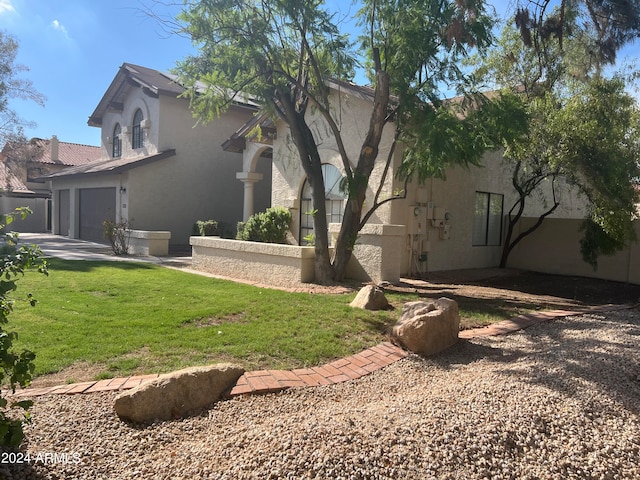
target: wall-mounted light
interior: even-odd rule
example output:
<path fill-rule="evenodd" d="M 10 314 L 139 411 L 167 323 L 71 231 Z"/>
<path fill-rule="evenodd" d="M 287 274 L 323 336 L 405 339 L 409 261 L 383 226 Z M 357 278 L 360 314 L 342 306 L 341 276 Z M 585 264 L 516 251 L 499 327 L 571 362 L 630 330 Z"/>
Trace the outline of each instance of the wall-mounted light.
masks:
<path fill-rule="evenodd" d="M 121 186 L 119 190 L 121 194 L 126 194 L 126 187 Z"/>

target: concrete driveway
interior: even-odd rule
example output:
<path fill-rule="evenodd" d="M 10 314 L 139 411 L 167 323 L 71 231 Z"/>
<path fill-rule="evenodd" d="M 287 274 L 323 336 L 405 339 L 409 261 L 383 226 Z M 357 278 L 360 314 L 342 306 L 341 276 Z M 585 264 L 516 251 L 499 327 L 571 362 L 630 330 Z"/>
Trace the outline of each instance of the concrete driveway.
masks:
<path fill-rule="evenodd" d="M 178 256 L 157 257 L 151 256 L 135 256 L 131 255 L 121 256 L 116 256 L 109 245 L 74 239 L 58 235 L 43 233 L 19 233 L 19 244 L 38 245 L 46 257 L 54 257 L 69 260 L 126 261 L 137 261 L 169 266 L 189 266 L 191 263 L 191 256 L 182 255 Z"/>

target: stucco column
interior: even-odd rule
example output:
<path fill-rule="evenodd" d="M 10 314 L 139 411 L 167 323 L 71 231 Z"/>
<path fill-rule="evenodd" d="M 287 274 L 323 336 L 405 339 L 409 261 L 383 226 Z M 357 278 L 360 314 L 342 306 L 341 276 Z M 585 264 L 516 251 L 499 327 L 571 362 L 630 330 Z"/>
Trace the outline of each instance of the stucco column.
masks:
<path fill-rule="evenodd" d="M 249 172 L 239 172 L 235 175 L 237 179 L 244 183 L 243 217 L 243 221 L 247 221 L 254 212 L 254 184 L 263 179 L 263 175 L 259 173 Z"/>

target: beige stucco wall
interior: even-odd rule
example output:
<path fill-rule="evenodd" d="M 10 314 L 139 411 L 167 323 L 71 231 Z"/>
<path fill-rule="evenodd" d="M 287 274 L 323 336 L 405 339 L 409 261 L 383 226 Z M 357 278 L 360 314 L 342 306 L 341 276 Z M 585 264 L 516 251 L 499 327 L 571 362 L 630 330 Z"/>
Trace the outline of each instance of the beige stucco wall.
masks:
<path fill-rule="evenodd" d="M 220 276 L 254 282 L 261 284 L 289 286 L 302 282 L 312 282 L 314 278 L 314 248 L 223 239 L 216 237 L 201 237 L 195 236 L 190 239 L 192 247 L 192 263 L 194 267 Z"/>
<path fill-rule="evenodd" d="M 33 213 L 24 219 L 18 217 L 14 219 L 14 222 L 4 228 L 4 231 L 26 232 L 33 233 L 42 233 L 47 231 L 47 223 L 48 209 L 47 204 L 50 200 L 42 198 L 25 198 L 13 197 L 5 195 L 0 195 L 0 213 L 5 214 L 13 212 L 16 208 L 23 207 L 29 207 Z"/>
<path fill-rule="evenodd" d="M 388 203 L 378 210 L 368 223 L 379 224 L 408 225 L 414 206 L 420 203 L 447 213 L 450 218 L 444 225 L 435 228 L 429 219 L 419 235 L 405 237 L 396 241 L 395 248 L 399 253 L 400 274 L 423 273 L 430 271 L 498 266 L 502 246 L 472 246 L 472 240 L 476 191 L 504 195 L 504 216 L 517 199 L 511 181 L 512 165 L 504 161 L 501 152 L 489 152 L 483 159 L 483 167 L 454 167 L 447 170 L 445 179 L 429 179 L 423 186 L 413 182 L 407 189 L 406 198 Z M 288 207 L 292 210 L 294 236 L 298 237 L 300 194 L 305 176 L 286 125 L 280 122 L 277 127 L 278 135 L 274 143 L 274 159 L 272 204 Z M 334 115 L 339 124 L 351 163 L 355 163 L 369 124 L 372 103 L 359 97 L 343 93 L 340 102 L 334 91 Z M 332 134 L 326 124 L 314 110 L 310 109 L 309 119 L 323 162 L 331 164 L 344 171 Z M 554 213 L 553 218 L 583 218 L 585 214 L 584 202 L 565 185 L 555 189 L 562 206 Z M 373 205 L 373 196 L 380 181 L 392 140 L 392 127 L 387 125 L 376 166 L 370 180 L 365 207 Z M 534 216 L 547 208 L 538 195 L 527 199 L 526 215 Z M 382 199 L 401 189 L 403 185 L 393 178 L 393 172 L 386 181 Z M 392 172 L 400 164 L 401 152 L 397 151 L 394 156 Z M 548 202 L 551 198 L 550 184 L 542 184 Z M 416 262 L 419 257 L 424 261 Z"/>
<path fill-rule="evenodd" d="M 277 136 L 273 144 L 273 158 L 272 205 L 283 206 L 292 210 L 292 231 L 295 237 L 299 236 L 300 197 L 305 175 L 300 163 L 297 151 L 290 136 L 287 126 L 282 122 L 277 123 Z M 368 129 L 371 104 L 360 98 L 345 94 L 339 102 L 335 93 L 332 97 L 334 117 L 342 133 L 342 137 L 351 165 L 355 166 L 365 136 Z M 330 164 L 344 172 L 343 162 L 339 154 L 336 142 L 328 126 L 315 109 L 309 108 L 308 121 L 318 145 L 322 162 Z M 384 168 L 384 162 L 379 160 L 376 164 L 369 183 L 365 205 L 372 205 L 375 192 Z M 387 158 L 393 138 L 393 126 L 386 126 L 380 146 L 380 159 Z M 386 205 L 376 211 L 369 223 L 390 223 L 390 205 Z M 381 198 L 390 195 L 392 188 L 390 182 L 385 188 Z M 396 153 L 394 161 L 399 159 Z"/>
<path fill-rule="evenodd" d="M 640 243 L 634 243 L 619 253 L 613 256 L 601 256 L 598 260 L 598 268 L 594 271 L 591 266 L 584 262 L 580 254 L 580 229 L 581 220 L 573 219 L 550 219 L 545 220 L 536 232 L 523 239 L 515 248 L 509 258 L 508 267 L 517 268 L 547 273 L 591 277 L 640 284 Z M 515 233 L 525 230 L 535 222 L 536 218 L 525 218 L 521 224 L 519 230 Z M 635 220 L 636 235 L 640 240 L 640 220 Z"/>

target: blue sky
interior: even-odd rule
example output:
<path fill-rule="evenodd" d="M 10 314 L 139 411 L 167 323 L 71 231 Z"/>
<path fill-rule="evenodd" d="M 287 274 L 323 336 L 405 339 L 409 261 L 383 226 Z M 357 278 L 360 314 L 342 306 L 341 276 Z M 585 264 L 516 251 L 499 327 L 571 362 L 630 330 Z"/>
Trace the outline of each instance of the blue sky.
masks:
<path fill-rule="evenodd" d="M 25 130 L 27 137 L 49 138 L 55 134 L 62 141 L 94 145 L 100 145 L 100 132 L 98 128 L 88 126 L 87 121 L 123 62 L 128 62 L 164 71 L 173 67 L 177 61 L 194 51 L 188 40 L 162 31 L 158 23 L 143 13 L 145 3 L 134 0 L 0 0 L 0 29 L 16 37 L 19 44 L 17 62 L 30 68 L 20 76 L 30 79 L 38 91 L 48 97 L 44 108 L 30 102 L 14 101 L 11 106 L 23 119 L 36 122 L 38 128 Z"/>
<path fill-rule="evenodd" d="M 155 20 L 144 13 L 145 6 L 155 5 L 153 10 L 160 15 L 174 17 L 178 7 L 162 7 L 163 2 L 155 3 L 151 0 L 0 0 L 0 29 L 16 37 L 19 43 L 17 62 L 30 68 L 20 76 L 32 80 L 34 88 L 47 97 L 45 108 L 30 102 L 14 101 L 11 106 L 23 119 L 36 122 L 38 127 L 24 131 L 27 137 L 49 138 L 55 134 L 62 141 L 94 145 L 99 145 L 100 133 L 99 128 L 87 126 L 87 121 L 123 62 L 127 62 L 165 71 L 171 69 L 177 62 L 195 51 L 187 39 L 166 33 Z M 329 6 L 337 6 L 345 13 L 354 9 L 349 0 L 327 0 Z M 620 58 L 638 58 L 638 49 L 636 45 L 625 50 Z M 499 5 L 512 5 L 512 0 L 497 0 Z M 180 4 L 179 0 L 163 1 Z"/>

